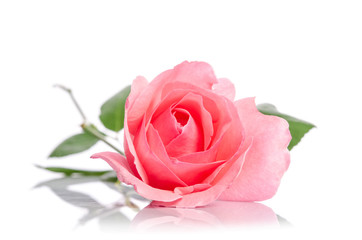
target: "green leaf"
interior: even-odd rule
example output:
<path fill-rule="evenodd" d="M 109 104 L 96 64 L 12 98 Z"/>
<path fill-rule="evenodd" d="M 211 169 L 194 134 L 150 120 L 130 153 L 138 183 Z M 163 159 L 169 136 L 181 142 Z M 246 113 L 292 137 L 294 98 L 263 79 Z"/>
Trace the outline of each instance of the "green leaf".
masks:
<path fill-rule="evenodd" d="M 73 136 L 63 141 L 62 143 L 57 146 L 49 156 L 50 157 L 61 157 L 84 151 L 88 149 L 94 145 L 98 142 L 98 138 L 87 132 L 85 132 Z"/>
<path fill-rule="evenodd" d="M 62 173 L 66 175 L 66 176 L 70 176 L 74 174 L 76 174 L 86 176 L 101 176 L 107 173 L 114 172 L 110 170 L 106 171 L 93 171 L 74 169 L 58 167 L 43 167 L 38 165 L 34 165 L 37 167 L 41 169 L 47 170 L 53 172 Z"/>
<path fill-rule="evenodd" d="M 123 129 L 124 123 L 125 107 L 125 103 L 128 96 L 132 87 L 128 86 L 122 90 L 105 102 L 101 107 L 101 112 L 100 117 L 99 115 L 101 121 L 106 128 L 111 130 L 117 132 Z"/>
<path fill-rule="evenodd" d="M 305 134 L 311 129 L 315 127 L 315 125 L 311 123 L 304 121 L 280 112 L 278 111 L 274 105 L 266 103 L 262 104 L 257 105 L 258 110 L 262 113 L 268 115 L 272 115 L 280 117 L 286 120 L 289 124 L 289 128 L 292 138 L 292 139 L 288 147 L 289 151 L 290 150 L 299 143 Z"/>

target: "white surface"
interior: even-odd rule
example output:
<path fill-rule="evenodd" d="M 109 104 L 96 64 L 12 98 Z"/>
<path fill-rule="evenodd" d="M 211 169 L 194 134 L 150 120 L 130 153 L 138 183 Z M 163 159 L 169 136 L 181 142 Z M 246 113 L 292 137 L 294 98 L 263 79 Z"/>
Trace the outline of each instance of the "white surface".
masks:
<path fill-rule="evenodd" d="M 218 77 L 227 77 L 236 85 L 237 97 L 257 96 L 257 102 L 271 102 L 283 112 L 309 121 L 317 125 L 291 153 L 292 161 L 276 196 L 264 203 L 295 226 L 287 234 L 312 236 L 338 235 L 362 236 L 358 230 L 362 213 L 361 202 L 361 115 L 362 43 L 362 7 L 360 1 L 118 1 L 0 1 L 0 72 L 1 140 L 2 158 L 0 180 L 2 191 L 1 204 L 2 208 L 1 227 L 8 233 L 27 236 L 51 234 L 70 231 L 85 211 L 66 204 L 45 188 L 29 190 L 38 183 L 58 176 L 33 168 L 33 163 L 108 169 L 105 163 L 87 158 L 93 152 L 105 150 L 106 145 L 98 144 L 94 150 L 62 160 L 45 161 L 47 156 L 53 147 L 66 137 L 80 131 L 81 119 L 65 93 L 51 86 L 57 82 L 71 87 L 87 115 L 94 123 L 98 124 L 99 107 L 106 99 L 130 83 L 139 74 L 151 80 L 159 73 L 185 60 L 206 61 L 212 65 Z M 97 231 L 91 226 L 84 229 L 81 234 Z M 106 197 L 110 204 L 115 196 Z M 101 193 L 108 195 L 108 188 Z M 69 236 L 80 236 L 71 232 Z"/>

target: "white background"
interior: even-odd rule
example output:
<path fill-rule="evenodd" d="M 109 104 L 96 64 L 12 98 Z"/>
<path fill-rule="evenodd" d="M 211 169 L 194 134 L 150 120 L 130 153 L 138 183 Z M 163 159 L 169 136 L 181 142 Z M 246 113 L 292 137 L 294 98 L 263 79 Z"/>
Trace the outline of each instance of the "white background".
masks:
<path fill-rule="evenodd" d="M 109 169 L 106 164 L 98 160 L 89 160 L 91 153 L 108 149 L 99 143 L 94 150 L 61 160 L 47 160 L 47 155 L 63 139 L 80 131 L 81 119 L 67 95 L 60 90 L 52 87 L 56 82 L 71 87 L 91 122 L 98 124 L 99 107 L 105 100 L 131 82 L 139 74 L 151 80 L 160 73 L 186 60 L 206 61 L 212 65 L 218 77 L 226 77 L 233 81 L 237 90 L 237 98 L 256 96 L 257 103 L 268 102 L 274 104 L 281 111 L 314 123 L 318 129 L 313 129 L 291 153 L 291 164 L 275 197 L 263 203 L 290 222 L 296 235 L 303 232 L 312 236 L 335 235 L 360 236 L 362 210 L 361 203 L 362 164 L 361 151 L 361 119 L 362 39 L 362 7 L 360 1 L 185 1 L 80 1 L 76 0 L 50 1 L 13 1 L 0 1 L 0 46 L 1 174 L 1 228 L 5 228 L 11 233 L 28 235 L 53 233 L 60 230 L 70 230 L 80 212 L 63 203 L 45 189 L 31 190 L 39 181 L 50 179 L 55 175 L 34 168 L 33 164 L 73 166 L 82 166 L 91 169 Z M 60 214 L 67 210 L 69 220 Z"/>

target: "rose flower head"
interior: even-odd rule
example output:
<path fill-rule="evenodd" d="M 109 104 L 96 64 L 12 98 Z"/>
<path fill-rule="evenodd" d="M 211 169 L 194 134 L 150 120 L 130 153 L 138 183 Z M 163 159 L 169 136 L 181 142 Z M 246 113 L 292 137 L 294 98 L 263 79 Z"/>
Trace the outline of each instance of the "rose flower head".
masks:
<path fill-rule="evenodd" d="M 218 199 L 234 201 L 261 201 L 272 197 L 276 192 L 282 176 L 289 166 L 290 158 L 287 147 L 291 139 L 287 121 L 279 117 L 264 115 L 257 110 L 254 98 L 247 98 L 234 101 L 235 91 L 234 86 L 228 79 L 216 77 L 211 66 L 204 62 L 184 62 L 160 74 L 150 83 L 143 77 L 138 77 L 132 82 L 131 91 L 126 101 L 124 125 L 124 140 L 125 156 L 114 152 L 105 152 L 94 154 L 92 158 L 102 158 L 115 170 L 120 181 L 134 186 L 135 190 L 144 197 L 153 200 L 152 204 L 159 206 L 188 207 L 204 206 Z"/>

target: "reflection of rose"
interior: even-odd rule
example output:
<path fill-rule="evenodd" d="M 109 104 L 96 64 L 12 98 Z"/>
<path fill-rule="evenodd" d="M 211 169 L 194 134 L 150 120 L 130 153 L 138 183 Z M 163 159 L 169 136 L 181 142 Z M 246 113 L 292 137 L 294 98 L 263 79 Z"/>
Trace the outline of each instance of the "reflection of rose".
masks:
<path fill-rule="evenodd" d="M 182 227 L 182 230 L 187 229 L 198 229 L 201 227 L 217 227 L 234 226 L 239 228 L 242 227 L 259 226 L 278 227 L 280 226 L 276 215 L 273 210 L 263 204 L 250 202 L 238 202 L 216 201 L 205 207 L 193 209 L 171 208 L 149 206 L 141 210 L 132 221 L 131 227 L 137 230 L 165 230 L 175 228 Z"/>
<path fill-rule="evenodd" d="M 253 97 L 233 102 L 235 92 L 233 84 L 228 79 L 217 79 L 209 65 L 202 62 L 184 62 L 173 69 L 162 73 L 149 83 L 141 76 L 134 80 L 130 94 L 127 100 L 125 114 L 125 146 L 126 158 L 117 153 L 106 152 L 93 155 L 107 161 L 117 172 L 120 181 L 133 185 L 139 194 L 154 201 L 154 205 L 186 207 L 193 207 L 206 205 L 217 199 L 244 201 L 264 200 L 273 196 L 279 186 L 280 180 L 289 165 L 289 154 L 287 147 L 291 137 L 286 120 L 273 116 L 266 116 L 257 111 Z"/>

